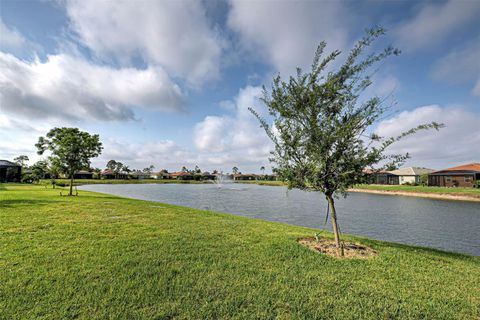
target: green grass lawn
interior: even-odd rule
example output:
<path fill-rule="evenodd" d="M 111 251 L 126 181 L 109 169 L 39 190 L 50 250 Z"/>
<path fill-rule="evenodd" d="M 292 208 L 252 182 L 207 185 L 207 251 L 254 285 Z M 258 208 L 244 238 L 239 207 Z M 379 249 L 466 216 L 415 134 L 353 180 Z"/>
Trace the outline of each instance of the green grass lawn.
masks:
<path fill-rule="evenodd" d="M 164 204 L 128 199 L 81 191 L 79 197 L 59 197 L 59 191 L 37 186 L 0 184 L 0 319 L 229 319 L 478 319 L 480 315 L 480 258 L 353 237 L 344 237 L 373 247 L 380 255 L 366 260 L 341 260 L 319 254 L 299 245 L 296 240 L 300 237 L 313 235 L 316 230 Z"/>
<path fill-rule="evenodd" d="M 462 195 L 460 194 L 471 195 L 476 195 L 480 196 L 480 188 L 465 188 L 459 187 L 455 188 L 439 187 L 419 186 L 397 185 L 369 185 L 365 184 L 363 185 L 356 185 L 355 188 L 360 189 L 374 190 L 395 191 L 417 192 L 422 193 L 434 193 L 455 194 Z"/>

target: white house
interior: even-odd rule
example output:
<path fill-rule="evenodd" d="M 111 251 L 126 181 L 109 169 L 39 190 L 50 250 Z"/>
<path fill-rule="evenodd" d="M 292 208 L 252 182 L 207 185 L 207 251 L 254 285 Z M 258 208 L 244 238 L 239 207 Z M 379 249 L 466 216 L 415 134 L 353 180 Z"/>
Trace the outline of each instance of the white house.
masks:
<path fill-rule="evenodd" d="M 420 181 L 422 175 L 431 173 L 435 171 L 435 170 L 427 168 L 419 167 L 408 167 L 406 168 L 402 168 L 397 170 L 389 171 L 389 173 L 393 174 L 397 176 L 398 176 L 398 181 L 399 185 L 408 183 L 413 184 L 418 184 L 422 181 Z"/>

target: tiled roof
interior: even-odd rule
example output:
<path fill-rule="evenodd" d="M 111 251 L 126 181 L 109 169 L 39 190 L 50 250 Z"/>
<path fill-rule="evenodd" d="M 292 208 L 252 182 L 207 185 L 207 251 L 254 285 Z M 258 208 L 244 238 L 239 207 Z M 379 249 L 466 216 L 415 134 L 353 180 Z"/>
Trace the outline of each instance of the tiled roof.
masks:
<path fill-rule="evenodd" d="M 172 172 L 174 173 L 170 173 L 170 175 L 175 177 L 178 176 L 191 176 L 192 174 L 188 172 Z"/>
<path fill-rule="evenodd" d="M 455 167 L 444 169 L 438 171 L 432 172 L 435 173 L 449 171 L 475 171 L 480 172 L 480 163 L 470 163 L 472 164 L 467 164 Z"/>

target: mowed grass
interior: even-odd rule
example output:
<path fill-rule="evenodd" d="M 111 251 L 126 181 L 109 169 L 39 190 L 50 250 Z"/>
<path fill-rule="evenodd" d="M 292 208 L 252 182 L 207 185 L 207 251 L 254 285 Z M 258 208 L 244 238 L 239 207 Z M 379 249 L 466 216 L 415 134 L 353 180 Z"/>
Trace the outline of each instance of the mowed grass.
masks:
<path fill-rule="evenodd" d="M 476 196 L 480 197 L 480 188 L 465 188 L 461 187 L 451 188 L 444 187 L 422 186 L 394 185 L 371 185 L 363 184 L 361 185 L 356 185 L 355 188 L 358 189 L 374 190 L 391 191 L 400 191 L 420 193 L 427 193 L 448 194 L 465 195 Z"/>
<path fill-rule="evenodd" d="M 164 204 L 128 199 L 81 191 L 79 197 L 59 197 L 59 191 L 38 186 L 16 185 L 0 185 L 0 319 L 294 319 L 478 319 L 480 315 L 480 258 L 353 237 L 344 237 L 373 247 L 380 254 L 368 260 L 341 260 L 314 252 L 296 243 L 299 237 L 312 235 L 316 230 Z"/>

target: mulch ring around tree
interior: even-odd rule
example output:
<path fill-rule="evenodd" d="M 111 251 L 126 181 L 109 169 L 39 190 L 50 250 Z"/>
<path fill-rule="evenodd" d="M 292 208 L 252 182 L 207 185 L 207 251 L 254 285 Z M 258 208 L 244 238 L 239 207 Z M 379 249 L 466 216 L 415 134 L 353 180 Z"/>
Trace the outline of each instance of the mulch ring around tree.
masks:
<path fill-rule="evenodd" d="M 298 239 L 298 243 L 312 250 L 331 256 L 339 258 L 356 259 L 366 259 L 377 255 L 377 252 L 371 248 L 364 245 L 359 244 L 346 241 L 342 241 L 343 246 L 344 250 L 344 257 L 338 257 L 337 250 L 335 245 L 335 241 L 331 239 L 319 238 L 318 240 L 313 237 L 306 237 Z"/>

